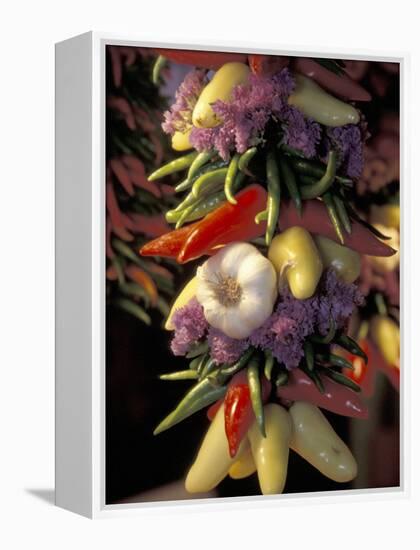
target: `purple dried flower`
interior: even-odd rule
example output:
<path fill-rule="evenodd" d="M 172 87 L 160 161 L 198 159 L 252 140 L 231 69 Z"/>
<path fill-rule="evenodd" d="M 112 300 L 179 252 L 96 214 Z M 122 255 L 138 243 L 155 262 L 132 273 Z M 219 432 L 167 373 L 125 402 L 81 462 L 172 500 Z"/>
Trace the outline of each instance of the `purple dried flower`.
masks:
<path fill-rule="evenodd" d="M 282 110 L 282 116 L 284 133 L 283 138 L 283 143 L 295 149 L 299 150 L 308 158 L 314 157 L 316 153 L 316 147 L 320 141 L 321 137 L 321 129 L 320 125 L 310 118 L 306 118 L 299 110 L 292 106 L 286 105 Z"/>
<path fill-rule="evenodd" d="M 355 285 L 345 283 L 339 280 L 334 271 L 330 270 L 325 273 L 314 296 L 305 300 L 298 300 L 294 298 L 288 289 L 282 290 L 279 302 L 273 314 L 263 325 L 252 333 L 249 339 L 251 344 L 262 349 L 269 349 L 277 360 L 282 363 L 289 369 L 297 367 L 303 355 L 303 344 L 306 337 L 317 331 L 324 335 L 328 330 L 331 316 L 336 323 L 337 328 L 343 328 L 347 322 L 355 306 L 361 304 L 363 298 Z"/>
<path fill-rule="evenodd" d="M 242 153 L 251 146 L 255 145 L 262 139 L 264 130 L 270 118 L 281 118 L 281 113 L 287 103 L 287 98 L 294 89 L 294 81 L 287 69 L 284 69 L 272 77 L 267 77 L 255 75 L 250 75 L 247 84 L 239 85 L 233 89 L 231 102 L 216 101 L 213 106 L 213 110 L 223 122 L 219 126 L 212 128 L 193 128 L 190 137 L 191 144 L 199 151 L 206 150 L 213 148 L 217 150 L 222 158 L 227 160 L 232 150 Z"/>
<path fill-rule="evenodd" d="M 341 169 L 345 174 L 352 178 L 359 178 L 363 169 L 363 142 L 360 128 L 356 125 L 350 124 L 340 127 L 332 128 L 328 128 L 326 133 L 328 142 L 328 148 L 337 150 L 339 154 L 339 161 Z"/>
<path fill-rule="evenodd" d="M 162 125 L 164 132 L 172 135 L 177 131 L 186 132 L 192 125 L 192 112 L 200 94 L 206 83 L 206 74 L 204 70 L 193 70 L 187 74 L 184 80 L 179 87 L 175 95 L 176 100 L 169 110 L 164 113 L 164 121 Z"/>
<path fill-rule="evenodd" d="M 212 358 L 217 364 L 221 364 L 225 363 L 229 364 L 233 363 L 240 358 L 240 357 L 249 345 L 246 339 L 238 340 L 240 339 L 234 339 L 229 337 L 219 330 L 212 327 L 210 327 L 208 333 L 208 341 L 210 349 L 210 354 Z"/>
<path fill-rule="evenodd" d="M 205 334 L 208 327 L 208 324 L 204 316 L 204 312 L 202 307 L 194 297 L 187 305 L 176 310 L 173 316 L 172 321 L 175 328 L 175 333 L 171 343 L 171 348 L 174 355 L 185 355 L 188 351 L 189 347 L 195 342 L 201 339 Z"/>

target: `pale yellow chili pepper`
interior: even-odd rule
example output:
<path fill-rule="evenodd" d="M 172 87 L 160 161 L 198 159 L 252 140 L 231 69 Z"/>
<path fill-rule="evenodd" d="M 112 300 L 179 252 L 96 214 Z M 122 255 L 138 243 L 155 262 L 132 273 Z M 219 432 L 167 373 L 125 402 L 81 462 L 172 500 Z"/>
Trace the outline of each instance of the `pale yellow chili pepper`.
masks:
<path fill-rule="evenodd" d="M 357 124 L 360 119 L 358 111 L 352 106 L 334 97 L 325 91 L 311 79 L 300 75 L 295 75 L 296 87 L 288 99 L 289 104 L 294 106 L 305 115 L 326 126 L 337 127 L 349 124 Z"/>
<path fill-rule="evenodd" d="M 243 63 L 231 62 L 223 65 L 215 74 L 212 79 L 205 87 L 202 91 L 194 108 L 192 116 L 193 125 L 197 127 L 203 127 L 208 128 L 216 126 L 221 122 L 212 109 L 212 104 L 218 100 L 228 102 L 231 98 L 232 91 L 236 86 L 247 82 L 250 71 L 249 67 Z"/>
<path fill-rule="evenodd" d="M 311 403 L 296 401 L 288 411 L 292 420 L 292 434 L 290 447 L 327 477 L 338 482 L 347 482 L 355 478 L 357 474 L 357 464 L 350 450 L 335 432 L 327 420 L 318 408 Z"/>
<path fill-rule="evenodd" d="M 271 403 L 264 407 L 266 437 L 263 437 L 256 421 L 248 432 L 248 438 L 250 442 L 253 457 L 257 470 L 261 492 L 264 494 L 277 494 L 283 491 L 287 475 L 289 451 L 289 446 L 292 428 L 290 415 L 282 406 Z"/>
<path fill-rule="evenodd" d="M 268 253 L 268 258 L 273 264 L 279 276 L 279 288 L 288 283 L 291 292 L 296 299 L 305 299 L 311 297 L 315 291 L 323 270 L 323 266 L 321 258 L 317 248 L 309 232 L 305 229 L 301 227 L 296 226 L 290 228 L 276 236 L 272 241 Z"/>
<path fill-rule="evenodd" d="M 359 277 L 361 268 L 361 259 L 359 254 L 355 251 L 345 246 L 343 246 L 328 238 L 320 235 L 314 235 L 314 240 L 318 249 L 324 268 L 325 269 L 332 268 L 337 274 L 340 279 L 347 283 L 352 283 Z"/>

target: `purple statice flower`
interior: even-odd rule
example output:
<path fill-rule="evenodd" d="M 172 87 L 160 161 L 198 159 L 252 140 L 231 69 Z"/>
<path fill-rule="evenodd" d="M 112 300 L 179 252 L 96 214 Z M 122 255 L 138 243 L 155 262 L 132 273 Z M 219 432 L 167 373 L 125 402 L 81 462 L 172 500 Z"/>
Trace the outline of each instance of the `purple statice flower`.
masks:
<path fill-rule="evenodd" d="M 168 111 L 164 112 L 164 121 L 162 125 L 164 132 L 172 135 L 177 131 L 185 132 L 192 126 L 192 112 L 200 94 L 206 83 L 206 72 L 203 70 L 193 70 L 187 74 L 184 80 L 179 87 L 175 95 L 175 102 Z"/>
<path fill-rule="evenodd" d="M 282 111 L 287 104 L 287 99 L 294 88 L 294 81 L 287 69 L 284 69 L 277 74 L 271 77 L 260 76 L 251 74 L 246 84 L 236 86 L 233 91 L 231 100 L 227 102 L 219 100 L 214 103 L 213 110 L 222 122 L 214 128 L 193 128 L 190 137 L 191 144 L 199 151 L 207 150 L 213 148 L 217 150 L 222 158 L 227 160 L 233 150 L 243 154 L 249 147 L 257 144 L 262 138 L 264 130 L 270 118 L 280 118 Z"/>
<path fill-rule="evenodd" d="M 172 321 L 175 328 L 174 336 L 171 342 L 171 349 L 174 355 L 181 356 L 186 354 L 193 343 L 201 339 L 205 334 L 208 328 L 208 324 L 204 316 L 204 309 L 194 297 L 183 307 L 176 310 L 173 316 Z"/>
<path fill-rule="evenodd" d="M 208 341 L 211 356 L 217 364 L 222 364 L 224 363 L 231 364 L 238 360 L 249 345 L 246 339 L 235 339 L 228 336 L 216 328 L 210 327 L 208 333 L 207 341 Z"/>
<path fill-rule="evenodd" d="M 333 270 L 327 270 L 323 278 L 322 285 L 322 290 L 317 297 L 318 303 L 317 307 L 318 311 L 316 322 L 320 334 L 327 334 L 330 323 L 330 318 L 333 318 L 337 328 L 344 328 L 350 317 L 355 306 L 359 306 L 363 304 L 364 299 L 362 294 L 356 285 L 343 282 L 338 278 Z"/>
<path fill-rule="evenodd" d="M 328 149 L 334 149 L 338 150 L 340 167 L 341 171 L 352 178 L 359 178 L 363 169 L 363 144 L 362 133 L 358 125 L 349 124 L 341 127 L 328 128 L 326 134 L 328 145 Z"/>
<path fill-rule="evenodd" d="M 314 296 L 305 300 L 296 300 L 287 288 L 280 293 L 280 299 L 273 313 L 266 322 L 252 333 L 249 339 L 250 344 L 261 349 L 267 349 L 271 351 L 276 359 L 290 369 L 297 367 L 304 354 L 303 345 L 306 337 L 316 332 L 326 335 L 332 316 L 338 328 L 343 328 L 351 315 L 355 306 L 361 304 L 362 296 L 356 285 L 345 283 L 339 280 L 333 270 L 329 270 L 324 275 Z"/>
<path fill-rule="evenodd" d="M 306 118 L 299 110 L 294 107 L 286 104 L 282 110 L 281 118 L 283 122 L 283 130 L 284 132 L 282 142 L 287 145 L 302 152 L 307 158 L 311 158 L 315 156 L 316 152 L 316 148 L 321 139 L 321 129 L 320 125 L 310 118 Z"/>

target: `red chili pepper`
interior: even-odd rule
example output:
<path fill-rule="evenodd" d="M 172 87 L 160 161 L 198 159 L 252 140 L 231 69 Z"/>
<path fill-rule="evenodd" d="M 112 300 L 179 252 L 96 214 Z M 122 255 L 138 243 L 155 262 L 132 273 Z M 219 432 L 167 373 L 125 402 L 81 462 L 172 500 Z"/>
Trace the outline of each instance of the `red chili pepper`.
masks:
<path fill-rule="evenodd" d="M 252 406 L 246 371 L 241 371 L 233 377 L 228 387 L 224 400 L 225 431 L 228 441 L 230 456 L 233 458 L 236 454 L 242 439 L 244 438 L 255 418 Z M 270 392 L 271 385 L 264 377 L 261 381 L 262 385 L 262 399 L 264 403 L 267 400 Z"/>
<path fill-rule="evenodd" d="M 159 256 L 176 258 L 183 246 L 187 237 L 191 230 L 192 226 L 197 224 L 192 224 L 176 230 L 168 232 L 144 245 L 140 250 L 140 254 L 143 256 Z"/>
<path fill-rule="evenodd" d="M 337 75 L 313 60 L 305 58 L 297 58 L 293 63 L 294 69 L 298 72 L 312 79 L 325 89 L 342 98 L 354 101 L 371 101 L 371 94 L 346 74 Z"/>
<path fill-rule="evenodd" d="M 294 369 L 289 374 L 289 379 L 287 385 L 281 386 L 277 389 L 277 396 L 288 401 L 307 401 L 315 405 L 341 415 L 351 417 L 365 419 L 368 417 L 368 410 L 358 394 L 353 390 L 322 375 L 321 378 L 325 389 L 325 393 L 321 393 L 310 378 L 299 369 Z"/>
<path fill-rule="evenodd" d="M 248 62 L 251 70 L 254 74 L 261 75 L 272 75 L 278 72 L 288 65 L 290 58 L 285 56 L 266 55 L 256 54 L 249 54 L 248 57 Z"/>
<path fill-rule="evenodd" d="M 154 50 L 157 54 L 165 57 L 171 61 L 181 64 L 198 66 L 203 68 L 216 70 L 226 63 L 231 62 L 239 62 L 246 63 L 247 59 L 247 55 L 242 53 L 220 52 L 199 51 L 193 50 L 163 49 L 155 49 Z"/>
<path fill-rule="evenodd" d="M 367 340 L 361 340 L 359 345 L 369 358 L 369 363 L 367 363 L 360 356 L 354 355 L 348 352 L 343 352 L 343 356 L 353 365 L 353 370 L 345 369 L 345 374 L 362 388 L 363 395 L 368 398 L 373 395 L 375 378 L 376 374 L 375 371 L 375 367 L 371 359 L 371 351 Z"/>
<path fill-rule="evenodd" d="M 226 202 L 197 223 L 189 233 L 184 245 L 177 258 L 178 263 L 184 263 L 197 258 L 203 255 L 212 253 L 216 247 L 235 241 L 248 241 L 258 237 L 265 233 L 266 222 L 256 224 L 254 219 L 257 213 L 265 209 L 267 200 L 267 192 L 263 187 L 257 184 L 252 184 L 244 189 L 235 196 L 237 201 L 236 205 Z"/>
<path fill-rule="evenodd" d="M 323 202 L 317 199 L 303 201 L 301 216 L 290 201 L 283 201 L 280 210 L 278 226 L 282 231 L 293 226 L 300 226 L 315 234 L 319 234 L 339 242 L 333 225 L 329 217 L 325 206 Z M 368 229 L 354 219 L 351 223 L 352 230 L 351 234 L 344 234 L 344 245 L 360 253 L 375 256 L 391 256 L 395 254 L 395 250 L 375 237 Z"/>

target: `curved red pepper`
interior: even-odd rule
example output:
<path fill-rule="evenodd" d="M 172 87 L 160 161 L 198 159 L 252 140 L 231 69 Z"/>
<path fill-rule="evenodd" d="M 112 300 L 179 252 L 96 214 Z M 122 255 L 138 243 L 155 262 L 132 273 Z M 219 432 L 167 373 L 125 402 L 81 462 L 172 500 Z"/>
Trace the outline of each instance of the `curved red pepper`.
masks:
<path fill-rule="evenodd" d="M 300 226 L 312 233 L 319 234 L 339 242 L 333 225 L 329 217 L 325 206 L 323 202 L 316 199 L 303 201 L 301 216 L 290 201 L 283 201 L 280 210 L 278 226 L 282 231 L 293 226 Z M 391 256 L 395 254 L 395 250 L 375 237 L 368 229 L 354 219 L 351 224 L 352 230 L 351 235 L 344 233 L 344 245 L 360 253 L 375 256 Z"/>
<path fill-rule="evenodd" d="M 325 390 L 324 394 L 321 393 L 310 378 L 299 369 L 294 369 L 289 374 L 289 379 L 287 385 L 281 386 L 277 389 L 277 396 L 288 401 L 306 401 L 340 415 L 357 418 L 364 419 L 368 418 L 368 410 L 358 394 L 353 390 L 322 375 L 321 377 Z"/>
<path fill-rule="evenodd" d="M 190 231 L 195 224 L 191 224 L 191 225 L 183 227 L 179 229 L 168 232 L 153 240 L 145 244 L 140 250 L 140 254 L 143 256 L 159 256 L 176 258 L 181 250 Z"/>
<path fill-rule="evenodd" d="M 338 75 L 327 69 L 312 59 L 302 58 L 297 58 L 293 63 L 294 69 L 298 72 L 312 79 L 325 89 L 342 98 L 355 101 L 371 101 L 371 94 L 346 74 Z"/>
<path fill-rule="evenodd" d="M 228 441 L 230 456 L 233 458 L 236 454 L 242 440 L 247 433 L 255 418 L 252 406 L 246 371 L 241 371 L 232 378 L 225 395 L 224 403 L 225 430 Z M 262 387 L 262 399 L 264 403 L 267 400 L 270 393 L 271 384 L 263 377 L 261 381 Z"/>
<path fill-rule="evenodd" d="M 210 253 L 216 247 L 235 241 L 248 241 L 258 237 L 265 233 L 266 222 L 256 224 L 254 219 L 257 213 L 265 209 L 267 200 L 267 192 L 263 187 L 257 184 L 251 184 L 241 191 L 235 197 L 237 202 L 236 206 L 227 202 L 209 214 L 199 222 L 195 226 L 190 232 L 177 258 L 178 263 L 184 263 Z"/>
<path fill-rule="evenodd" d="M 285 56 L 268 55 L 256 54 L 249 54 L 248 57 L 248 62 L 251 70 L 254 74 L 261 75 L 272 75 L 280 71 L 285 67 L 289 65 L 290 58 Z"/>
<path fill-rule="evenodd" d="M 239 62 L 246 63 L 247 59 L 247 54 L 228 52 L 218 52 L 204 51 L 154 48 L 153 50 L 159 55 L 161 55 L 172 61 L 180 64 L 191 65 L 214 70 L 218 69 L 227 62 Z"/>

